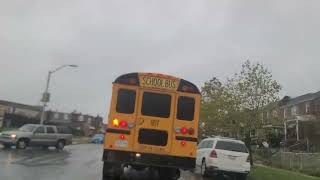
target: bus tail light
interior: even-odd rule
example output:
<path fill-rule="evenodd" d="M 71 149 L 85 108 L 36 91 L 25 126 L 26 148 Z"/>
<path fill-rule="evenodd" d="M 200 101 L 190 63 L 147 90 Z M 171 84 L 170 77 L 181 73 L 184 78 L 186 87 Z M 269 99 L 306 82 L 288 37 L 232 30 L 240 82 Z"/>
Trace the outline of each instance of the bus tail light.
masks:
<path fill-rule="evenodd" d="M 129 124 L 125 121 L 120 121 L 119 126 L 122 128 L 126 128 L 128 125 Z"/>
<path fill-rule="evenodd" d="M 121 134 L 119 138 L 122 140 L 126 139 L 125 138 L 125 135 Z"/>
<path fill-rule="evenodd" d="M 182 128 L 181 129 L 181 133 L 183 134 L 187 134 L 188 133 L 188 129 L 184 127 Z"/>
<path fill-rule="evenodd" d="M 210 157 L 213 158 L 217 158 L 217 154 L 215 150 L 212 150 L 210 154 Z"/>
<path fill-rule="evenodd" d="M 186 141 L 181 141 L 181 145 L 184 146 L 186 145 Z"/>
<path fill-rule="evenodd" d="M 119 125 L 119 121 L 116 117 L 112 122 L 113 126 L 118 127 Z"/>
<path fill-rule="evenodd" d="M 175 130 L 175 131 L 177 134 L 181 132 L 181 128 L 180 127 L 176 127 Z"/>
<path fill-rule="evenodd" d="M 194 135 L 195 132 L 193 128 L 189 128 L 188 131 L 189 135 Z"/>

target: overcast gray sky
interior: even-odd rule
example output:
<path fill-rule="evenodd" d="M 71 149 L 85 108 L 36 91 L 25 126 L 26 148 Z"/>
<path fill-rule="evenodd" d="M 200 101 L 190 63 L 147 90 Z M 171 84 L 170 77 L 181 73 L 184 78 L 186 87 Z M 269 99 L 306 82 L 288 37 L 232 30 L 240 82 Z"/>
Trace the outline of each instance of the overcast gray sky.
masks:
<path fill-rule="evenodd" d="M 187 79 L 194 82 L 199 86 L 205 81 L 215 76 L 222 78 L 239 70 L 241 63 L 247 59 L 263 62 L 273 71 L 275 77 L 283 86 L 283 94 L 294 96 L 309 92 L 320 90 L 319 61 L 320 24 L 319 19 L 320 13 L 319 9 L 320 1 L 315 0 L 301 1 L 286 0 L 280 1 L 233 0 L 235 1 L 219 0 L 183 0 L 179 1 L 165 0 L 157 1 L 89 0 L 30 0 L 26 1 L 16 0 L 0 0 L 0 99 L 8 100 L 30 104 L 39 104 L 40 95 L 43 91 L 48 70 L 64 64 L 76 64 L 80 67 L 76 69 L 65 69 L 54 75 L 51 88 L 52 96 L 51 108 L 67 112 L 75 110 L 85 113 L 105 115 L 108 110 L 111 91 L 111 83 L 118 75 L 129 72 L 145 71 L 166 73 Z"/>

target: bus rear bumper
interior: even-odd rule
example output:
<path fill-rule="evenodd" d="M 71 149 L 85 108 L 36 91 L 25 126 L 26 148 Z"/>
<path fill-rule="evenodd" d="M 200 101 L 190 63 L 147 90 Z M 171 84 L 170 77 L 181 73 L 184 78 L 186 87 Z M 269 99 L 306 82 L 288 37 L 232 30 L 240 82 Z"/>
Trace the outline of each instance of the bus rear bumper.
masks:
<path fill-rule="evenodd" d="M 190 170 L 195 168 L 195 158 L 181 157 L 162 155 L 143 153 L 139 153 L 122 151 L 108 150 L 104 150 L 103 157 L 103 161 L 107 162 L 111 162 L 124 164 L 129 165 L 138 165 L 152 167 L 164 167 L 177 168 L 185 170 Z"/>

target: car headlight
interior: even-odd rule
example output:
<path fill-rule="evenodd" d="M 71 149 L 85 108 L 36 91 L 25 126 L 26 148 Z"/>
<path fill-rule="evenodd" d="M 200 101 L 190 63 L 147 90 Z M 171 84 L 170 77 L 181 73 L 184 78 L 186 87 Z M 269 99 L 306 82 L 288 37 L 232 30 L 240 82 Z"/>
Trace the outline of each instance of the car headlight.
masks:
<path fill-rule="evenodd" d="M 12 139 L 16 138 L 17 135 L 15 134 L 11 134 L 11 138 L 14 138 Z"/>

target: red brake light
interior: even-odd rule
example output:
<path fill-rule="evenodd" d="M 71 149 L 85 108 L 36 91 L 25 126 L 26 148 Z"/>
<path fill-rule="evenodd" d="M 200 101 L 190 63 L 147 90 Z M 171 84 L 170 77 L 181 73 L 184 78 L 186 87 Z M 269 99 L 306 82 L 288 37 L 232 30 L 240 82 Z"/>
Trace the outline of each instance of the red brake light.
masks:
<path fill-rule="evenodd" d="M 181 129 L 181 133 L 183 134 L 187 134 L 188 133 L 188 129 L 184 127 L 182 128 Z"/>
<path fill-rule="evenodd" d="M 213 158 L 217 158 L 217 154 L 215 150 L 212 150 L 210 154 L 210 157 Z"/>
<path fill-rule="evenodd" d="M 181 141 L 181 145 L 184 146 L 186 145 L 186 141 Z"/>
<path fill-rule="evenodd" d="M 188 132 L 190 136 L 191 135 L 194 135 L 194 129 L 193 128 L 189 128 Z"/>
<path fill-rule="evenodd" d="M 119 125 L 121 128 L 126 128 L 128 125 L 126 121 L 121 121 Z"/>
<path fill-rule="evenodd" d="M 121 134 L 123 135 L 120 135 L 120 139 L 123 140 L 125 139 L 125 135 Z"/>

